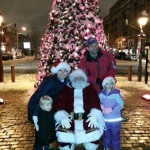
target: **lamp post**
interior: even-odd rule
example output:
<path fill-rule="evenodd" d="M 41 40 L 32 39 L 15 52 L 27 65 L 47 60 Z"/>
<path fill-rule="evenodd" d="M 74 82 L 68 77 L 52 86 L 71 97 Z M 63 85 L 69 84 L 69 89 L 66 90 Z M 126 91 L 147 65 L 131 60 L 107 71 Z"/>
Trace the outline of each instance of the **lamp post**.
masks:
<path fill-rule="evenodd" d="M 147 46 L 146 51 L 146 58 L 145 71 L 145 84 L 149 83 L 148 82 L 148 60 L 149 62 L 148 57 L 149 46 Z"/>
<path fill-rule="evenodd" d="M 0 41 L 0 82 L 3 82 L 4 81 L 3 70 L 2 56 L 1 43 L 1 39 Z M 0 13 L 0 31 L 1 29 L 1 24 L 3 21 L 3 17 Z"/>
<path fill-rule="evenodd" d="M 138 21 L 140 28 L 140 41 L 141 45 L 139 53 L 139 57 L 138 72 L 138 81 L 140 82 L 142 78 L 142 55 L 144 44 L 144 40 L 145 34 L 143 34 L 143 26 L 145 26 L 148 21 L 148 13 L 147 15 L 146 11 L 143 11 L 139 16 Z"/>

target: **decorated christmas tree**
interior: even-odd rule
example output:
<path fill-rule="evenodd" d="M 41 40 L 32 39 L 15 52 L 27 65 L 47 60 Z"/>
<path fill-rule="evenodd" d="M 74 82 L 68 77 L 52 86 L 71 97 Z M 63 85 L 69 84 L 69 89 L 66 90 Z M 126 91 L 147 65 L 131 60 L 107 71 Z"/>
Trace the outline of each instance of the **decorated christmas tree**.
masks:
<path fill-rule="evenodd" d="M 49 14 L 49 18 L 47 28 L 44 35 L 42 39 L 42 43 L 40 49 L 39 61 L 39 65 L 37 73 L 37 82 L 34 86 L 38 86 L 44 77 L 50 75 L 50 69 L 53 62 L 58 61 L 67 61 L 73 68 L 77 68 L 79 62 L 82 56 L 86 50 L 85 43 L 86 39 L 90 37 L 94 37 L 99 41 L 100 47 L 104 49 L 105 45 L 105 36 L 103 28 L 103 22 L 100 16 L 100 11 L 98 7 L 98 0 L 54 0 L 51 12 Z"/>

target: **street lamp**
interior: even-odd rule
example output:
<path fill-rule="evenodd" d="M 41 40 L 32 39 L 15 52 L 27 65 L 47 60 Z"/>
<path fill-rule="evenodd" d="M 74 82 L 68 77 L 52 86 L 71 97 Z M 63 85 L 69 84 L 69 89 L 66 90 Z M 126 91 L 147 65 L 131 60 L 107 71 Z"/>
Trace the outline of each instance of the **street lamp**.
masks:
<path fill-rule="evenodd" d="M 4 81 L 3 70 L 2 56 L 1 44 L 1 40 L 0 42 L 0 82 L 3 82 Z M 1 24 L 3 21 L 3 17 L 0 13 L 0 31 L 1 29 Z"/>
<path fill-rule="evenodd" d="M 146 11 L 142 11 L 139 16 L 138 18 L 138 22 L 140 27 L 140 41 L 141 45 L 139 53 L 139 58 L 138 73 L 138 80 L 140 83 L 142 76 L 142 55 L 144 44 L 144 40 L 145 34 L 143 34 L 143 26 L 145 26 L 148 21 L 148 15 Z"/>
<path fill-rule="evenodd" d="M 150 47 L 149 43 L 146 47 L 146 58 L 145 71 L 145 84 L 149 83 L 148 82 L 148 66 L 149 68 L 148 64 L 149 60 L 148 54 L 149 56 L 149 52 L 148 52 Z"/>

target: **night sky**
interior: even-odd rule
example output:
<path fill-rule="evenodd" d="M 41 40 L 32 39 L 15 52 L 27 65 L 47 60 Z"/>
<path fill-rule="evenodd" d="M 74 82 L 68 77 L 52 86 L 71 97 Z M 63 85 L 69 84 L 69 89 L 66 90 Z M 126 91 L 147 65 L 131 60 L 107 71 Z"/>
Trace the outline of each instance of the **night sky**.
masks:
<path fill-rule="evenodd" d="M 50 11 L 52 0 L 0 0 L 0 12 L 2 13 L 6 23 L 16 23 L 18 27 L 25 26 L 30 30 L 32 26 L 33 27 L 37 27 L 39 30 L 44 31 L 48 22 L 48 16 Z M 118 0 L 100 0 L 100 3 L 101 13 L 104 18 L 107 14 L 108 15 L 110 7 Z"/>

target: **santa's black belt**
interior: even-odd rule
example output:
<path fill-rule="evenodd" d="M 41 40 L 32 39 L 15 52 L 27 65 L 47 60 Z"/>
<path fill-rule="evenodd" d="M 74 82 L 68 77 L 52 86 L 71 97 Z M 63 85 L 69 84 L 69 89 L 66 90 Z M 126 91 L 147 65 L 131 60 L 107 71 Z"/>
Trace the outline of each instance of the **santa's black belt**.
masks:
<path fill-rule="evenodd" d="M 88 117 L 86 116 L 90 113 L 75 113 L 73 112 L 71 113 L 72 119 L 77 120 L 87 119 Z"/>

